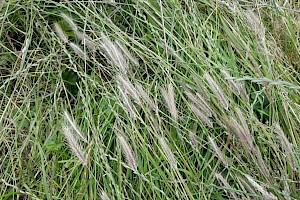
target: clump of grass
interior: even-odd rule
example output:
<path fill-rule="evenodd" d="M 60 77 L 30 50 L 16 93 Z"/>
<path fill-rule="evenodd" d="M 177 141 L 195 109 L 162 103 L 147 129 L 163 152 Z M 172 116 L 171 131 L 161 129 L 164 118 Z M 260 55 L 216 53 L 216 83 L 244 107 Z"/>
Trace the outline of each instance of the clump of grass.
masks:
<path fill-rule="evenodd" d="M 300 50 L 299 41 L 299 3 L 290 1 L 211 1 L 133 1 L 96 1 L 82 2 L 74 1 L 52 2 L 5 1 L 0 6 L 1 29 L 0 34 L 0 181 L 0 199 L 92 199 L 96 198 L 111 199 L 245 199 L 251 198 L 274 199 L 298 199 L 299 190 L 299 175 L 300 163 L 297 155 L 299 151 L 299 80 L 298 59 Z M 81 165 L 72 165 L 76 159 Z M 72 110 L 73 116 L 64 110 Z M 70 149 L 75 156 L 70 156 Z"/>

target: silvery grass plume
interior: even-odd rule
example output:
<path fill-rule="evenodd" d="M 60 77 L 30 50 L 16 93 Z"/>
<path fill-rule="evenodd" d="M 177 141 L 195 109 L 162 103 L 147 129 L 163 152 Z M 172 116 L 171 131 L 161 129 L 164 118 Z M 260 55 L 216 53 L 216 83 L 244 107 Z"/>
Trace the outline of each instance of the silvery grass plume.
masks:
<path fill-rule="evenodd" d="M 156 107 L 154 103 L 150 97 L 149 97 L 148 93 L 144 90 L 142 85 L 138 83 L 137 84 L 136 82 L 135 87 L 138 93 L 142 98 L 148 105 L 153 111 L 156 111 Z"/>
<path fill-rule="evenodd" d="M 275 129 L 277 133 L 279 136 L 281 143 L 282 148 L 286 151 L 287 155 L 287 157 L 289 161 L 290 162 L 293 169 L 293 170 L 297 170 L 296 163 L 295 165 L 294 157 L 293 148 L 291 144 L 288 140 L 279 124 L 276 124 L 275 127 Z"/>
<path fill-rule="evenodd" d="M 274 194 L 268 192 L 264 187 L 260 185 L 250 176 L 246 174 L 245 176 L 251 185 L 258 191 L 262 194 L 265 199 L 272 200 L 277 200 L 277 197 L 273 195 Z"/>
<path fill-rule="evenodd" d="M 127 163 L 131 168 L 134 172 L 137 172 L 137 161 L 136 157 L 133 152 L 131 147 L 129 145 L 126 139 L 125 138 L 125 134 L 116 126 L 114 127 L 117 133 L 117 137 L 123 151 L 125 157 L 127 161 Z"/>
<path fill-rule="evenodd" d="M 215 176 L 224 186 L 226 189 L 227 191 L 228 189 L 230 196 L 231 194 L 232 199 L 236 199 L 237 200 L 239 199 L 234 192 L 232 192 L 233 190 L 229 183 L 227 181 L 220 173 L 216 173 Z"/>
<path fill-rule="evenodd" d="M 209 136 L 208 138 L 210 143 L 211 143 L 212 147 L 213 147 L 213 149 L 217 155 L 218 157 L 221 161 L 225 167 L 228 167 L 229 165 L 228 161 L 226 160 L 221 151 L 215 142 L 212 137 Z"/>
<path fill-rule="evenodd" d="M 226 6 L 229 11 L 231 11 L 231 13 L 236 14 L 240 11 L 239 10 L 236 4 L 237 3 L 230 3 L 230 1 L 228 2 L 223 0 L 219 0 L 218 2 L 221 6 L 222 5 Z"/>
<path fill-rule="evenodd" d="M 225 122 L 229 133 L 233 133 L 236 137 L 238 137 L 241 143 L 251 152 L 253 151 L 254 147 L 251 134 L 246 121 L 242 113 L 239 108 L 236 108 L 236 114 L 239 120 L 238 122 L 234 117 L 226 118 L 224 118 L 224 122 Z"/>
<path fill-rule="evenodd" d="M 173 169 L 177 169 L 177 162 L 173 153 L 167 144 L 167 143 L 163 136 L 159 136 L 159 142 L 163 150 L 165 156 L 170 165 Z"/>
<path fill-rule="evenodd" d="M 89 49 L 93 51 L 96 50 L 97 46 L 97 45 L 93 40 L 93 39 L 84 33 L 83 33 L 79 31 L 75 31 L 76 36 L 82 41 L 82 43 L 86 45 Z"/>
<path fill-rule="evenodd" d="M 70 26 L 73 30 L 73 31 L 77 31 L 78 29 L 77 25 L 76 24 L 71 17 L 64 13 L 61 14 L 61 15 L 64 19 Z"/>
<path fill-rule="evenodd" d="M 64 113 L 64 117 L 65 121 L 69 123 L 74 130 L 77 135 L 79 138 L 80 139 L 85 142 L 88 143 L 87 139 L 85 137 L 81 132 L 75 121 L 66 110 Z"/>
<path fill-rule="evenodd" d="M 196 95 L 193 94 L 188 90 L 187 89 L 184 91 L 188 98 L 202 111 L 204 112 L 207 117 L 211 117 L 213 114 L 213 112 L 208 103 L 199 93 L 196 93 Z"/>
<path fill-rule="evenodd" d="M 104 33 L 101 33 L 101 40 L 102 44 L 100 46 L 107 54 L 113 63 L 114 64 L 117 66 L 122 74 L 126 74 L 129 69 L 129 66 L 122 52 L 122 51 L 115 42 L 111 41 Z"/>
<path fill-rule="evenodd" d="M 139 65 L 139 64 L 138 60 L 134 57 L 132 55 L 128 49 L 118 41 L 115 41 L 115 43 L 122 51 L 131 62 L 135 65 Z"/>
<path fill-rule="evenodd" d="M 117 78 L 118 83 L 120 87 L 123 87 L 128 94 L 135 100 L 137 104 L 142 105 L 141 100 L 139 96 L 139 94 L 134 86 L 129 80 L 125 75 L 125 77 L 122 75 L 118 75 Z"/>
<path fill-rule="evenodd" d="M 106 193 L 107 192 L 102 191 L 100 195 L 99 200 L 110 200 L 110 199 Z"/>
<path fill-rule="evenodd" d="M 79 46 L 72 42 L 69 43 L 70 46 L 77 55 L 83 59 L 86 59 L 87 57 L 86 53 L 82 50 Z"/>
<path fill-rule="evenodd" d="M 55 31 L 59 37 L 64 43 L 68 43 L 68 39 L 66 35 L 59 24 L 58 23 L 54 23 L 54 27 Z"/>
<path fill-rule="evenodd" d="M 192 147 L 196 150 L 198 150 L 199 145 L 198 144 L 197 137 L 196 139 L 196 134 L 192 131 L 188 131 L 189 136 L 191 143 Z"/>
<path fill-rule="evenodd" d="M 62 128 L 66 138 L 68 141 L 70 147 L 81 162 L 85 167 L 87 164 L 87 160 L 88 154 L 86 157 L 80 145 L 77 140 L 72 133 L 70 129 L 67 125 L 63 125 Z"/>
<path fill-rule="evenodd" d="M 178 114 L 175 101 L 175 96 L 173 87 L 172 83 L 169 83 L 168 88 L 166 89 L 162 88 L 161 91 L 161 93 L 168 108 L 170 113 L 171 113 L 172 118 L 177 122 L 178 118 Z"/>
<path fill-rule="evenodd" d="M 121 104 L 123 107 L 125 111 L 127 111 L 130 116 L 133 120 L 136 120 L 137 116 L 134 108 L 131 102 L 131 101 L 128 96 L 124 90 L 122 86 L 118 85 L 120 97 L 121 102 L 122 100 Z"/>
<path fill-rule="evenodd" d="M 200 90 L 199 96 L 201 96 L 206 102 L 209 101 L 210 98 L 207 92 L 207 91 L 199 81 L 196 77 L 193 77 L 193 81 L 195 82 L 197 86 Z"/>
<path fill-rule="evenodd" d="M 225 110 L 228 110 L 229 108 L 229 103 L 223 92 L 216 82 L 214 80 L 207 71 L 204 75 L 204 77 L 211 87 L 213 91 L 217 97 L 222 106 Z"/>
<path fill-rule="evenodd" d="M 194 114 L 200 118 L 202 122 L 204 122 L 208 127 L 213 128 L 213 124 L 209 118 L 209 117 L 205 115 L 207 114 L 205 114 L 199 109 L 198 108 L 195 104 L 191 103 L 190 106 L 191 109 Z"/>
<path fill-rule="evenodd" d="M 244 11 L 243 13 L 245 16 L 247 20 L 250 25 L 250 26 L 254 31 L 257 37 L 260 38 L 264 45 L 266 36 L 265 38 L 266 29 L 263 24 L 261 18 L 254 13 L 253 11 L 247 10 L 248 11 Z"/>

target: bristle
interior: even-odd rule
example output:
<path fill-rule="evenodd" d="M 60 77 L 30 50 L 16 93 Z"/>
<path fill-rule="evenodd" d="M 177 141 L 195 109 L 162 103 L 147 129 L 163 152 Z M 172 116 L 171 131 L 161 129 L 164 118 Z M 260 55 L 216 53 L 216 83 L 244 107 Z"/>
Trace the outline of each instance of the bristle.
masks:
<path fill-rule="evenodd" d="M 121 50 L 119 48 L 116 43 L 111 41 L 104 33 L 101 33 L 101 39 L 102 43 L 101 46 L 104 51 L 105 51 L 112 61 L 119 69 L 122 74 L 126 74 L 129 68 L 129 67 L 126 60 L 123 55 Z"/>
<path fill-rule="evenodd" d="M 81 140 L 87 143 L 88 143 L 87 139 L 85 138 L 79 129 L 74 119 L 71 117 L 67 111 L 65 111 L 64 114 L 65 120 L 70 124 L 77 134 Z"/>
<path fill-rule="evenodd" d="M 139 66 L 139 63 L 137 59 L 132 56 L 132 55 L 127 48 L 118 41 L 115 41 L 115 45 L 116 43 L 117 45 L 122 51 L 131 62 L 137 66 L 138 64 Z"/>
<path fill-rule="evenodd" d="M 234 194 L 236 193 L 232 192 L 233 190 L 229 183 L 227 181 L 220 173 L 216 173 L 215 175 L 218 180 L 223 184 L 226 189 L 227 190 L 228 190 L 232 198 L 238 200 L 239 198 Z"/>
<path fill-rule="evenodd" d="M 167 143 L 164 138 L 164 137 L 161 136 L 157 139 L 159 139 L 159 142 L 161 146 L 168 161 L 170 165 L 173 169 L 177 169 L 177 162 L 174 155 L 171 150 L 167 144 Z"/>
<path fill-rule="evenodd" d="M 208 127 L 213 128 L 213 124 L 209 118 L 210 117 L 205 115 L 207 114 L 204 114 L 200 109 L 199 110 L 197 106 L 192 103 L 191 102 L 190 107 L 193 113 L 200 118 L 202 122 L 204 122 Z"/>
<path fill-rule="evenodd" d="M 102 191 L 100 195 L 100 199 L 98 200 L 110 200 L 110 199 L 106 193 L 105 191 Z"/>
<path fill-rule="evenodd" d="M 247 175 L 245 175 L 245 176 L 253 187 L 263 195 L 264 197 L 265 198 L 269 200 L 277 200 L 277 197 L 273 195 L 273 194 L 266 191 L 264 187 L 258 184 L 251 176 Z"/>
<path fill-rule="evenodd" d="M 228 162 L 223 155 L 221 151 L 215 142 L 212 137 L 209 136 L 208 138 L 210 143 L 211 143 L 212 146 L 219 159 L 220 159 L 224 166 L 227 167 L 229 166 Z"/>
<path fill-rule="evenodd" d="M 63 125 L 62 128 L 66 138 L 67 139 L 70 146 L 73 151 L 78 158 L 85 167 L 87 164 L 87 157 L 85 156 L 83 151 L 76 139 L 73 135 L 69 127 L 65 125 Z"/>
<path fill-rule="evenodd" d="M 129 93 L 131 97 L 135 100 L 137 104 L 141 105 L 141 101 L 138 93 L 136 89 L 132 83 L 130 82 L 128 78 L 123 76 L 124 75 L 118 75 L 117 78 L 118 84 L 125 89 L 127 93 Z"/>
<path fill-rule="evenodd" d="M 218 99 L 221 104 L 225 110 L 228 110 L 229 106 L 229 103 L 227 99 L 224 94 L 220 88 L 210 75 L 207 71 L 204 75 L 204 77 L 207 81 L 211 87 Z"/>
<path fill-rule="evenodd" d="M 60 15 L 64 18 L 74 31 L 77 31 L 78 29 L 76 24 L 70 16 L 69 16 L 64 13 L 63 13 Z"/>
<path fill-rule="evenodd" d="M 85 34 L 78 31 L 75 31 L 75 33 L 77 36 L 82 42 L 82 43 L 86 45 L 89 49 L 94 50 L 96 49 L 97 45 L 92 39 L 93 38 L 91 38 Z"/>
<path fill-rule="evenodd" d="M 154 111 L 156 110 L 156 107 L 154 103 L 150 98 L 148 94 L 143 88 L 141 84 L 137 83 L 136 82 L 135 87 L 136 89 L 139 94 L 139 96 L 141 96 L 143 100 L 147 103 L 150 108 Z"/>
<path fill-rule="evenodd" d="M 167 90 L 165 89 L 161 89 L 161 93 L 168 108 L 170 113 L 171 113 L 172 118 L 177 122 L 178 118 L 178 114 L 175 101 L 175 96 L 173 86 L 171 83 L 168 86 Z"/>
<path fill-rule="evenodd" d="M 68 40 L 66 35 L 58 23 L 54 23 L 54 28 L 56 32 L 59 37 L 64 43 L 68 43 Z"/>
<path fill-rule="evenodd" d="M 123 106 L 125 110 L 129 113 L 130 117 L 134 120 L 136 120 L 137 116 L 133 106 L 129 98 L 123 88 L 120 85 L 118 86 L 120 94 L 120 99 Z"/>
<path fill-rule="evenodd" d="M 86 54 L 85 53 L 79 46 L 72 42 L 69 43 L 69 44 L 72 49 L 73 49 L 75 53 L 83 59 L 86 59 Z"/>
<path fill-rule="evenodd" d="M 118 139 L 123 151 L 125 157 L 127 161 L 127 163 L 131 168 L 133 171 L 137 172 L 137 162 L 133 152 L 131 148 L 126 140 L 123 135 L 123 134 L 120 133 L 119 129 L 116 129 L 117 133 L 117 135 Z"/>
<path fill-rule="evenodd" d="M 206 101 L 202 97 L 199 93 L 196 93 L 196 95 L 193 94 L 187 90 L 185 90 L 185 93 L 190 100 L 202 111 L 204 112 L 207 117 L 211 117 L 213 112 L 212 110 Z"/>

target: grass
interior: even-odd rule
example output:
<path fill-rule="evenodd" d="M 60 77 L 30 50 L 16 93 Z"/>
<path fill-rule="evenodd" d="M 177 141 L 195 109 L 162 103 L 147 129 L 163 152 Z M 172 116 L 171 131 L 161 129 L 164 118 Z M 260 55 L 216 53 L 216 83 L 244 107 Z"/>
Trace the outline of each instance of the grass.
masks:
<path fill-rule="evenodd" d="M 135 0 L 79 1 L 9 0 L 0 3 L 0 172 L 0 199 L 297 199 L 300 194 L 300 135 L 300 91 L 299 69 L 300 65 L 300 2 L 293 0 L 252 1 L 190 0 Z"/>

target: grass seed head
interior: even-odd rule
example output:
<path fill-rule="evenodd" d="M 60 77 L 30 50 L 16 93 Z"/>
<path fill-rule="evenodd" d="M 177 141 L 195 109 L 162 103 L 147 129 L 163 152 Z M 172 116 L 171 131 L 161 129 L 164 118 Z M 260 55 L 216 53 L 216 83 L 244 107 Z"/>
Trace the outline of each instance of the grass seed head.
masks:
<path fill-rule="evenodd" d="M 168 161 L 170 165 L 173 169 L 177 169 L 177 162 L 173 153 L 169 147 L 166 141 L 163 136 L 159 136 L 159 142 Z"/>
<path fill-rule="evenodd" d="M 229 165 L 228 161 L 226 160 L 221 151 L 215 142 L 212 137 L 209 136 L 208 138 L 210 143 L 211 143 L 212 147 L 213 147 L 213 149 L 217 155 L 218 157 L 221 161 L 225 167 L 228 167 Z"/>
<path fill-rule="evenodd" d="M 77 32 L 78 28 L 76 24 L 71 17 L 64 13 L 63 13 L 60 15 L 64 18 L 65 22 L 66 20 L 67 22 L 75 32 L 76 30 Z"/>
<path fill-rule="evenodd" d="M 172 83 L 169 83 L 167 89 L 162 88 L 161 91 L 161 93 L 163 97 L 168 109 L 171 114 L 172 118 L 177 122 L 178 118 L 178 112 L 176 106 L 175 100 L 175 96 L 173 87 Z"/>
<path fill-rule="evenodd" d="M 215 176 L 224 186 L 228 191 L 229 189 L 229 192 L 232 198 L 237 200 L 239 199 L 234 192 L 232 192 L 233 190 L 229 183 L 227 181 L 220 173 L 216 173 Z"/>
<path fill-rule="evenodd" d="M 224 94 L 220 87 L 218 85 L 210 75 L 207 71 L 204 75 L 204 77 L 211 87 L 213 91 L 217 97 L 219 101 L 225 110 L 228 110 L 229 108 L 229 103 L 227 98 Z"/>
<path fill-rule="evenodd" d="M 136 156 L 134 156 L 134 154 L 131 148 L 128 143 L 124 137 L 124 134 L 120 132 L 120 129 L 116 128 L 115 129 L 117 132 L 117 136 L 125 157 L 128 165 L 130 166 L 133 171 L 137 172 L 137 165 Z"/>
<path fill-rule="evenodd" d="M 64 43 L 68 43 L 68 39 L 66 35 L 59 24 L 58 23 L 54 23 L 54 27 L 55 31 L 59 37 Z"/>
<path fill-rule="evenodd" d="M 263 197 L 269 200 L 277 200 L 277 197 L 273 195 L 274 194 L 268 192 L 265 188 L 257 183 L 251 176 L 247 175 L 245 175 L 245 176 L 251 185 L 258 191 L 263 195 Z"/>
<path fill-rule="evenodd" d="M 69 43 L 70 46 L 74 51 L 77 55 L 83 59 L 86 59 L 87 58 L 86 54 L 79 46 L 72 42 Z"/>
<path fill-rule="evenodd" d="M 68 142 L 70 147 L 73 151 L 74 153 L 84 166 L 88 165 L 87 164 L 87 155 L 86 157 L 80 145 L 77 141 L 73 134 L 68 126 L 64 125 L 63 124 L 62 128 L 65 136 Z"/>

